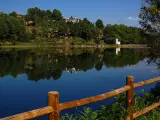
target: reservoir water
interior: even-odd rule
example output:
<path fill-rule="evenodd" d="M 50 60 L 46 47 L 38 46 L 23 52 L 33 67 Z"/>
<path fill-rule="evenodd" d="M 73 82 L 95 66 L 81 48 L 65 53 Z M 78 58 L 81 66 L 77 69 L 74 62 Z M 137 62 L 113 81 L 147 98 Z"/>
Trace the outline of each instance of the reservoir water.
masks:
<path fill-rule="evenodd" d="M 124 49 L 120 48 L 114 49 L 77 49 L 79 50 L 72 49 L 68 51 L 64 49 L 37 49 L 1 49 L 0 52 L 0 118 L 5 117 L 27 111 L 47 106 L 48 102 L 48 95 L 47 97 L 49 91 L 58 91 L 60 96 L 60 103 L 79 99 L 104 93 L 120 87 L 125 86 L 126 82 L 126 76 L 134 76 L 134 81 L 137 82 L 144 80 L 150 79 L 158 76 L 159 72 L 157 65 L 149 63 L 150 60 L 147 55 L 148 49 Z M 148 91 L 155 87 L 156 83 L 145 86 L 134 90 L 139 94 L 140 94 L 141 89 Z M 96 109 L 103 104 L 112 102 L 112 99 L 108 99 L 110 100 L 99 102 L 88 106 L 92 108 Z M 62 115 L 68 112 L 71 113 L 75 112 L 75 109 L 72 109 L 61 112 Z M 43 119 L 46 117 L 38 118 L 39 119 Z"/>

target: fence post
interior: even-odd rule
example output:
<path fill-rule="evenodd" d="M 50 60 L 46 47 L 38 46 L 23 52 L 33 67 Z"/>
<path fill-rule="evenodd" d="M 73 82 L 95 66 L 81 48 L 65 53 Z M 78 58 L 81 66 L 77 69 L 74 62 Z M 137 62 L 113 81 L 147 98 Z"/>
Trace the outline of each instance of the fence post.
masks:
<path fill-rule="evenodd" d="M 126 102 L 127 106 L 126 104 L 128 111 L 129 109 L 129 115 L 127 119 L 132 120 L 133 120 L 133 112 L 134 98 L 134 87 L 133 89 L 134 81 L 134 77 L 132 76 L 127 76 L 126 79 L 126 85 L 128 85 L 132 88 L 126 92 L 126 93 L 127 104 Z"/>
<path fill-rule="evenodd" d="M 49 117 L 49 120 L 60 120 L 60 115 L 59 102 L 59 93 L 57 92 L 49 92 L 48 95 L 48 105 L 52 107 L 54 111 L 53 113 L 50 113 L 48 117 Z"/>

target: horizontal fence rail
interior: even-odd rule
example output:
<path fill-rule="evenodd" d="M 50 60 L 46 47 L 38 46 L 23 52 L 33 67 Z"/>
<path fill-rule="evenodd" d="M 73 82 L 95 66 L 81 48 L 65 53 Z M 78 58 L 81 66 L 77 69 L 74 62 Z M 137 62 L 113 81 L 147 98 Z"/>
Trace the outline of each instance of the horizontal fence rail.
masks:
<path fill-rule="evenodd" d="M 48 95 L 48 106 L 34 110 L 26 112 L 8 117 L 2 118 L 0 120 L 26 120 L 42 116 L 48 114 L 49 116 L 49 120 L 60 120 L 60 111 L 75 107 L 82 106 L 91 103 L 107 99 L 108 98 L 110 98 L 120 94 L 126 92 L 126 96 L 127 102 L 126 101 L 127 107 L 128 110 L 129 108 L 129 114 L 126 119 L 129 120 L 133 120 L 133 119 L 145 114 L 146 113 L 158 107 L 160 107 L 160 101 L 151 105 L 151 106 L 145 108 L 139 111 L 134 113 L 133 109 L 134 103 L 133 104 L 134 94 L 134 88 L 137 88 L 151 83 L 160 81 L 160 77 L 155 78 L 148 80 L 147 80 L 140 82 L 134 84 L 134 79 L 132 76 L 128 76 L 126 79 L 126 86 L 120 88 L 113 91 L 109 92 L 99 95 L 86 98 L 78 100 L 70 101 L 72 102 L 67 102 L 59 104 L 59 93 L 57 92 L 49 92 Z"/>
<path fill-rule="evenodd" d="M 156 103 L 155 103 L 150 106 L 143 109 L 133 114 L 133 117 L 136 118 L 154 109 L 160 106 L 160 101 Z"/>
<path fill-rule="evenodd" d="M 129 90 L 130 88 L 131 90 L 130 86 L 126 86 L 121 88 L 120 88 L 110 92 L 96 96 L 86 98 L 79 100 L 77 100 L 73 101 L 60 104 L 60 110 L 63 110 L 71 108 L 85 105 L 91 103 L 107 99 L 108 98 L 110 98 L 122 93 L 123 93 Z"/>
<path fill-rule="evenodd" d="M 160 81 L 160 77 L 156 77 L 158 78 L 154 78 L 149 80 L 142 81 L 134 84 L 134 88 L 136 88 L 149 84 Z"/>
<path fill-rule="evenodd" d="M 45 115 L 50 113 L 54 111 L 52 107 L 48 106 L 47 107 L 41 108 L 34 110 L 26 112 L 19 114 L 4 118 L 0 119 L 1 120 L 26 120 L 31 119 Z"/>

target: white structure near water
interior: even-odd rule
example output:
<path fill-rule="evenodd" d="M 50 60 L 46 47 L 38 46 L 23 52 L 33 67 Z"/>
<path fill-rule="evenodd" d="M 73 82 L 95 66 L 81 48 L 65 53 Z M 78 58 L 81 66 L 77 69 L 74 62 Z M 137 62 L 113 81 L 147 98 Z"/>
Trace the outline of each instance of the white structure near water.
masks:
<path fill-rule="evenodd" d="M 115 41 L 116 45 L 120 45 L 121 43 L 122 42 L 118 41 L 117 37 Z"/>
<path fill-rule="evenodd" d="M 121 48 L 116 48 L 116 55 L 118 55 L 121 50 Z"/>

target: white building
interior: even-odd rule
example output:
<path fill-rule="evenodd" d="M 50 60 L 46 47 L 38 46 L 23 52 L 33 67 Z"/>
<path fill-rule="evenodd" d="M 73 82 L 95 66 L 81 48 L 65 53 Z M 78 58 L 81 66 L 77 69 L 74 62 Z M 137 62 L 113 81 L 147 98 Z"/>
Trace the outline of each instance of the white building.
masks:
<path fill-rule="evenodd" d="M 120 45 L 121 43 L 122 42 L 118 41 L 117 37 L 115 41 L 116 45 Z"/>
<path fill-rule="evenodd" d="M 71 17 L 73 16 L 66 18 L 65 21 L 67 22 L 71 22 L 75 23 L 80 21 L 81 20 L 76 17 Z"/>

